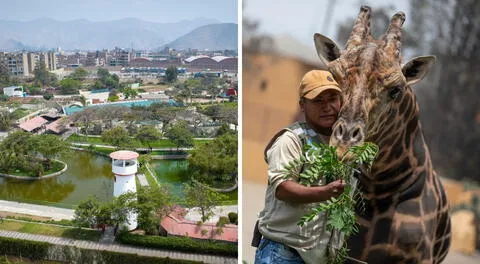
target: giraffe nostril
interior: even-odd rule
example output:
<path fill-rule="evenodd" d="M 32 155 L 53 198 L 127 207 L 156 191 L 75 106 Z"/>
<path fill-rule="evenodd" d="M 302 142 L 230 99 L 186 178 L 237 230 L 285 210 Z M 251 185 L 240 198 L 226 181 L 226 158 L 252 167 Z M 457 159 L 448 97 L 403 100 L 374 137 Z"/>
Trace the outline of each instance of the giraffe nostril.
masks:
<path fill-rule="evenodd" d="M 342 138 L 344 130 L 343 124 L 339 124 L 339 125 L 335 132 L 335 136 L 339 139 Z"/>
<path fill-rule="evenodd" d="M 356 127 L 352 132 L 351 139 L 355 141 L 359 141 L 361 136 L 361 135 L 360 131 L 361 132 L 359 127 Z"/>

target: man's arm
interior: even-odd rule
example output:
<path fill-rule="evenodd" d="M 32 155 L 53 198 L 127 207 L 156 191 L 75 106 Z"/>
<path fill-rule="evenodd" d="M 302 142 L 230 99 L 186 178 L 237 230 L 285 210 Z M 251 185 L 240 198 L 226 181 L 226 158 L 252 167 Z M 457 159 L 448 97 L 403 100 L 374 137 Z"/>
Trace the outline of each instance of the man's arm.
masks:
<path fill-rule="evenodd" d="M 295 182 L 291 180 L 288 180 L 281 183 L 277 186 L 275 194 L 277 199 L 287 202 L 296 203 L 303 203 L 322 202 L 328 200 L 332 197 L 336 197 L 342 193 L 343 193 L 345 183 L 340 180 L 335 181 L 323 186 L 318 186 L 308 187 Z"/>

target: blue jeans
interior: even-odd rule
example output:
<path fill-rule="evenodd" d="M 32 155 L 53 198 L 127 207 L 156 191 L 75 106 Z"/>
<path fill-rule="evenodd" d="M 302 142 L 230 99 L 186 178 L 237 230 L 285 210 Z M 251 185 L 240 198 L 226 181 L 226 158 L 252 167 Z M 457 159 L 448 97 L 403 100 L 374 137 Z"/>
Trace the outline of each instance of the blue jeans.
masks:
<path fill-rule="evenodd" d="M 304 264 L 304 262 L 296 250 L 277 242 L 264 238 L 262 238 L 258 247 L 256 251 L 254 264 Z"/>

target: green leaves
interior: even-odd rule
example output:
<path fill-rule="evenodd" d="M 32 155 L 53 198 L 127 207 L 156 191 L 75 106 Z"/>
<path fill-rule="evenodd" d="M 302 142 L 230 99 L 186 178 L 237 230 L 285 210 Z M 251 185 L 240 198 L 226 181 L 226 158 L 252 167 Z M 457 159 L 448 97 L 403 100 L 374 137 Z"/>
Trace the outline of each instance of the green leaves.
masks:
<path fill-rule="evenodd" d="M 364 165 L 368 169 L 370 169 L 375 159 L 379 149 L 376 144 L 367 142 L 360 146 L 351 147 L 347 152 L 349 155 L 339 160 L 336 153 L 336 148 L 325 144 L 306 144 L 304 147 L 304 152 L 302 156 L 286 165 L 284 171 L 285 178 L 294 178 L 301 184 L 308 186 L 318 184 L 323 177 L 327 184 L 333 181 L 341 179 L 346 183 L 343 193 L 336 198 L 332 197 L 331 199 L 321 203 L 315 208 L 308 213 L 301 217 L 297 225 L 303 226 L 308 222 L 312 221 L 320 214 L 324 213 L 328 216 L 326 225 L 327 229 L 335 234 L 342 233 L 345 239 L 359 231 L 356 221 L 355 210 L 356 205 L 361 211 L 365 208 L 361 192 L 352 185 L 352 178 L 357 168 Z M 331 249 L 334 253 L 329 256 L 329 264 L 343 263 L 348 250 L 345 241 L 342 247 L 336 248 L 330 243 Z M 337 242 L 340 238 L 336 238 Z"/>
<path fill-rule="evenodd" d="M 377 145 L 373 143 L 367 142 L 360 146 L 356 146 L 352 147 L 347 151 L 351 153 L 355 156 L 354 164 L 358 166 L 362 165 L 363 164 L 367 165 L 368 170 L 372 165 L 374 160 L 379 150 L 378 146 Z"/>

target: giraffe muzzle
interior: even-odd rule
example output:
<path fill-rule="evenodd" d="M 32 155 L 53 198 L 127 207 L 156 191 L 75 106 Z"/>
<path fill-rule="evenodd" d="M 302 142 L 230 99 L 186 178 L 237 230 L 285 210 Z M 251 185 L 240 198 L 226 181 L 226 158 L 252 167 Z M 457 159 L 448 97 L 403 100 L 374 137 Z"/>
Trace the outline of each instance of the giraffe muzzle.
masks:
<path fill-rule="evenodd" d="M 362 144 L 364 140 L 364 126 L 359 122 L 347 122 L 343 119 L 338 119 L 337 123 L 333 129 L 332 134 L 330 141 L 330 145 L 337 147 L 337 154 L 342 157 L 347 151 L 350 147 Z"/>

